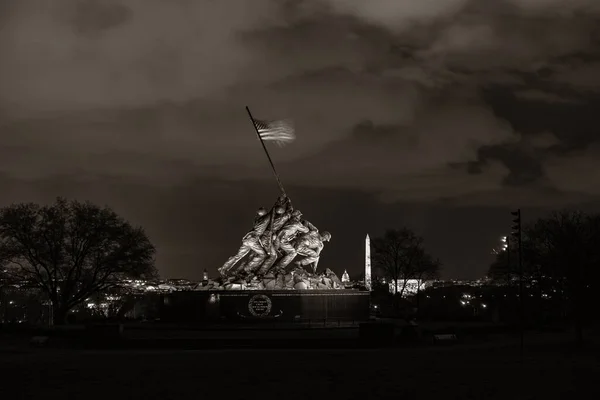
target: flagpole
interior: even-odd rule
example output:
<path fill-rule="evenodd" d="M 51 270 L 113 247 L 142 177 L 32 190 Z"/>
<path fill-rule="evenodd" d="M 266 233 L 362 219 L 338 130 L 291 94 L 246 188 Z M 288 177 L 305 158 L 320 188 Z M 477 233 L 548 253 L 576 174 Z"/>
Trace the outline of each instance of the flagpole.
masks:
<path fill-rule="evenodd" d="M 252 115 L 248 106 L 246 106 L 246 110 L 254 128 L 257 135 L 262 145 L 264 151 L 268 159 L 277 182 L 280 190 L 283 195 L 287 197 L 286 193 L 272 160 L 265 144 L 257 128 L 255 120 Z"/>

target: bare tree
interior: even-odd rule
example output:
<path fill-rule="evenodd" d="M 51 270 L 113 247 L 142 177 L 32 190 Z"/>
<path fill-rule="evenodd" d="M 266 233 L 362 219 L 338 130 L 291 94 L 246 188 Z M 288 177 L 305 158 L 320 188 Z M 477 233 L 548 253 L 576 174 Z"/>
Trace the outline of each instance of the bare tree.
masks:
<path fill-rule="evenodd" d="M 509 249 L 496 253 L 496 257 L 490 266 L 488 270 L 487 276 L 494 281 L 499 282 L 505 282 L 510 284 L 518 272 L 515 266 L 516 255 L 513 249 L 509 247 Z"/>
<path fill-rule="evenodd" d="M 587 215 L 577 211 L 564 210 L 551 213 L 548 217 L 537 220 L 523 229 L 523 278 L 529 287 L 536 287 L 540 302 L 545 291 L 561 298 L 559 300 L 569 300 L 576 327 L 578 343 L 582 341 L 583 312 L 590 294 L 598 281 L 598 265 L 600 265 L 600 215 Z M 518 276 L 516 254 L 511 255 L 511 259 L 515 261 L 509 267 L 506 262 L 506 254 L 499 253 L 496 261 L 490 268 L 490 276 L 500 277 L 504 272 L 514 277 Z"/>
<path fill-rule="evenodd" d="M 82 203 L 58 198 L 53 205 L 45 206 L 30 203 L 11 205 L 0 210 L 0 258 L 4 268 L 12 278 L 30 282 L 40 288 L 52 302 L 53 314 L 56 323 L 65 323 L 67 312 L 94 294 L 118 286 L 123 279 L 135 279 L 154 278 L 157 274 L 154 265 L 155 249 L 142 228 L 132 226 L 109 208 L 101 208 L 90 203 Z"/>
<path fill-rule="evenodd" d="M 417 266 L 417 278 L 418 283 L 416 296 L 417 316 L 420 312 L 420 305 L 421 289 L 423 281 L 429 280 L 438 279 L 442 265 L 441 261 L 437 258 L 434 259 L 431 255 L 427 254 L 424 250 L 421 250 L 421 255 L 417 258 L 416 262 Z"/>
<path fill-rule="evenodd" d="M 442 265 L 441 261 L 437 258 L 433 257 L 422 249 L 420 255 L 416 259 L 416 277 L 420 282 L 428 280 L 438 279 Z"/>
<path fill-rule="evenodd" d="M 94 317 L 110 319 L 123 319 L 129 311 L 133 310 L 137 301 L 139 300 L 139 294 L 127 287 L 113 287 L 101 293 L 97 293 L 90 297 L 90 303 L 87 304 L 87 310 Z"/>
<path fill-rule="evenodd" d="M 405 228 L 398 230 L 387 230 L 383 237 L 373 239 L 371 243 L 373 247 L 373 260 L 374 266 L 382 271 L 386 278 L 392 281 L 394 285 L 394 293 L 398 294 L 402 297 L 407 286 L 408 281 L 415 279 L 420 280 L 429 278 L 437 275 L 441 265 L 438 260 L 435 260 L 424 250 L 423 245 L 424 240 L 409 229 Z"/>
<path fill-rule="evenodd" d="M 577 342 L 580 346 L 583 341 L 583 326 L 587 304 L 593 289 L 597 284 L 597 270 L 600 259 L 600 251 L 597 246 L 600 241 L 600 217 L 596 215 L 587 215 L 580 212 L 566 211 L 554 212 L 547 220 L 542 237 L 547 243 L 547 253 L 544 258 L 549 261 L 544 272 L 553 278 L 565 283 L 567 294 L 569 298 L 574 319 L 577 338 Z"/>

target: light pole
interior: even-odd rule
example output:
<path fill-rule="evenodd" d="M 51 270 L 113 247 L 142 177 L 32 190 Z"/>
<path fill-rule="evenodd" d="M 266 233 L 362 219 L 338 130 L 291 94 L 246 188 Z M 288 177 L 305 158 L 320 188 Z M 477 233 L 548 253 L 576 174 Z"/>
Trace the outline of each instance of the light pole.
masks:
<path fill-rule="evenodd" d="M 516 218 L 513 220 L 512 235 L 517 238 L 518 248 L 519 283 L 519 308 L 520 330 L 520 354 L 522 359 L 523 355 L 524 345 L 524 307 L 523 284 L 523 274 L 522 251 L 522 240 L 521 217 L 521 211 L 519 208 L 517 211 L 511 212 L 512 216 Z"/>

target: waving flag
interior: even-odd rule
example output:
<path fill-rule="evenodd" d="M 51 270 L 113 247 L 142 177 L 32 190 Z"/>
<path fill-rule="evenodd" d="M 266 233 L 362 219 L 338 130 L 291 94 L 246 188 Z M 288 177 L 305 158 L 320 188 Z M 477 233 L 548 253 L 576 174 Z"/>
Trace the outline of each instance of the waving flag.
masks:
<path fill-rule="evenodd" d="M 281 192 L 283 196 L 287 196 L 285 190 L 273 163 L 264 141 L 274 141 L 281 146 L 294 140 L 295 138 L 295 133 L 292 124 L 286 121 L 269 121 L 256 120 L 252 115 L 248 106 L 246 106 L 247 113 L 255 129 L 256 133 L 266 155 Z"/>
<path fill-rule="evenodd" d="M 263 141 L 273 141 L 280 145 L 282 145 L 294 141 L 296 137 L 293 126 L 290 122 L 281 120 L 275 121 L 270 121 L 254 120 L 257 131 Z"/>

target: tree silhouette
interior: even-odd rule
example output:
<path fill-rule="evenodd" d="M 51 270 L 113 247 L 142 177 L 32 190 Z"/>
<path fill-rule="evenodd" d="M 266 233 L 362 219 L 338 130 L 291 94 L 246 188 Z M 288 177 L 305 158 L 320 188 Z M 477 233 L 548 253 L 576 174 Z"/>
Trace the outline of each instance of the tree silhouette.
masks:
<path fill-rule="evenodd" d="M 55 323 L 64 323 L 69 310 L 95 294 L 117 286 L 125 279 L 140 279 L 157 277 L 154 261 L 155 249 L 142 228 L 132 226 L 109 208 L 101 208 L 90 203 L 82 203 L 59 198 L 51 206 L 42 206 L 32 203 L 11 205 L 0 210 L 0 259 L 7 274 L 14 279 L 26 281 L 39 287 L 48 297 L 52 304 Z"/>
<path fill-rule="evenodd" d="M 588 303 L 594 290 L 598 284 L 598 264 L 600 257 L 598 246 L 600 242 L 599 215 L 587 215 L 580 212 L 560 211 L 552 214 L 545 222 L 542 238 L 546 243 L 547 252 L 543 257 L 548 261 L 544 269 L 544 274 L 557 280 L 561 286 L 565 287 L 574 319 L 578 344 L 583 343 L 583 324 Z"/>
<path fill-rule="evenodd" d="M 441 265 L 440 260 L 435 260 L 424 250 L 423 245 L 424 240 L 408 228 L 404 228 L 399 230 L 387 230 L 383 237 L 374 238 L 371 242 L 373 250 L 373 263 L 375 267 L 382 271 L 385 277 L 394 283 L 394 294 L 403 295 L 409 280 L 418 279 L 428 279 L 437 276 Z"/>
<path fill-rule="evenodd" d="M 516 255 L 514 249 L 509 247 L 510 248 L 496 253 L 496 257 L 490 266 L 488 270 L 487 276 L 493 280 L 510 284 L 518 274 L 518 272 L 515 261 L 517 256 Z"/>
<path fill-rule="evenodd" d="M 600 215 L 589 215 L 576 211 L 555 211 L 545 218 L 541 218 L 523 228 L 523 278 L 529 287 L 536 288 L 540 300 L 544 293 L 551 293 L 562 300 L 569 300 L 576 325 L 579 343 L 582 339 L 583 314 L 592 292 L 598 284 L 598 265 L 600 265 Z M 512 262 L 508 265 L 506 252 L 498 254 L 489 271 L 490 277 L 498 279 L 505 273 L 513 277 L 518 276 L 516 251 L 510 257 Z M 511 249 L 516 250 L 515 246 Z"/>

